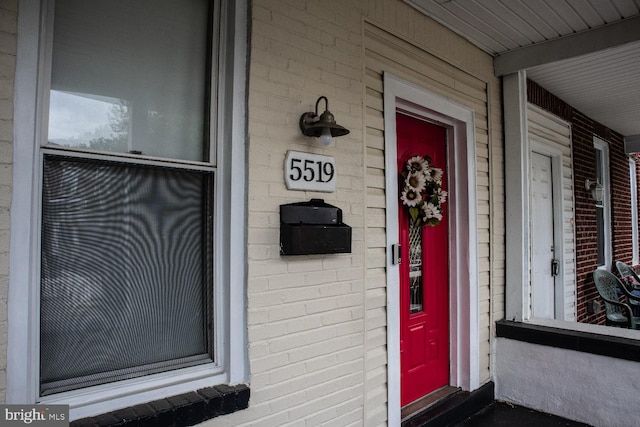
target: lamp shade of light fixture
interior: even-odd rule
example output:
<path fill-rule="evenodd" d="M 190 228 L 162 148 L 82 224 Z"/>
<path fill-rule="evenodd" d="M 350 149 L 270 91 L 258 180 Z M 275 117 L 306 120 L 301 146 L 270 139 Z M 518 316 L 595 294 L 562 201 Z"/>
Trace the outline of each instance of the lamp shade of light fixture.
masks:
<path fill-rule="evenodd" d="M 585 182 L 585 189 L 591 192 L 591 196 L 594 201 L 598 202 L 602 202 L 604 198 L 604 188 L 602 184 L 586 179 Z"/>
<path fill-rule="evenodd" d="M 315 112 L 305 112 L 300 118 L 299 124 L 302 132 L 305 136 L 318 137 L 322 145 L 329 145 L 331 142 L 333 137 L 337 137 L 346 135 L 351 131 L 337 124 L 333 115 L 328 109 L 328 99 L 324 96 L 320 96 L 316 102 L 315 108 Z M 320 115 L 318 115 L 318 106 L 321 100 L 325 100 L 325 111 Z"/>

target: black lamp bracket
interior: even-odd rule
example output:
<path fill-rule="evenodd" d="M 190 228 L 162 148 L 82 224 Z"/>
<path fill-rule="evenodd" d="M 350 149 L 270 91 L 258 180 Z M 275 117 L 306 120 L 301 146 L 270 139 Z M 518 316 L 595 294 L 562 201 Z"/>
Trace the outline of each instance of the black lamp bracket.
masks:
<path fill-rule="evenodd" d="M 347 135 L 349 130 L 337 124 L 333 115 L 328 109 L 328 100 L 326 96 L 320 96 L 317 100 L 315 106 L 315 112 L 307 112 L 301 115 L 299 125 L 302 132 L 305 136 L 319 137 L 324 128 L 329 128 L 332 137 Z M 320 116 L 318 112 L 319 104 L 323 99 L 325 103 L 325 110 Z"/>
<path fill-rule="evenodd" d="M 315 107 L 315 112 L 306 112 L 301 116 L 300 121 L 300 127 L 303 133 L 307 136 L 316 136 L 315 131 L 309 132 L 308 127 L 313 124 L 319 121 L 320 117 L 318 113 L 318 108 L 320 101 L 324 99 L 325 103 L 325 111 L 328 111 L 328 100 L 326 96 L 320 96 L 316 102 Z"/>

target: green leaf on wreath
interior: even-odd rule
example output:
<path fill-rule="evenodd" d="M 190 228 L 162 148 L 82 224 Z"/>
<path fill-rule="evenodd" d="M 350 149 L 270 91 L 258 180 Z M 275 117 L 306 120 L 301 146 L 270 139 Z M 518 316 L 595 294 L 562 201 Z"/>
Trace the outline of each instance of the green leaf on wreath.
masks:
<path fill-rule="evenodd" d="M 413 221 L 415 222 L 418 216 L 419 210 L 418 208 L 414 207 L 410 207 L 409 209 L 409 213 Z"/>

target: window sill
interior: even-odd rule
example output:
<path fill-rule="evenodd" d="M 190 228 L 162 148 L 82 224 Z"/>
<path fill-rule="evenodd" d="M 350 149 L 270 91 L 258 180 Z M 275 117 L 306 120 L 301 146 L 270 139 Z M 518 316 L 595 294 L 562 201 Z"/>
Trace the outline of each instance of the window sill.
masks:
<path fill-rule="evenodd" d="M 606 328 L 607 331 L 613 329 L 612 335 L 582 330 L 573 330 L 539 324 L 525 323 L 505 320 L 496 321 L 496 337 L 505 338 L 530 343 L 565 349 L 637 362 L 640 362 L 640 341 L 634 338 L 619 335 L 629 335 L 629 330 L 602 326 L 594 329 Z"/>
<path fill-rule="evenodd" d="M 71 427 L 144 426 L 191 426 L 219 416 L 229 414 L 248 407 L 250 390 L 248 386 L 243 384 L 235 386 L 221 385 L 146 403 L 91 417 L 81 419 L 71 422 Z"/>

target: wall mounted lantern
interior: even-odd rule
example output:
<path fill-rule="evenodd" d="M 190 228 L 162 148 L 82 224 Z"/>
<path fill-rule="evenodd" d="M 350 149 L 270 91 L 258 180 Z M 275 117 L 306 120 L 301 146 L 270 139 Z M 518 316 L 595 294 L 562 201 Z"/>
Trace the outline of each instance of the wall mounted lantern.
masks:
<path fill-rule="evenodd" d="M 305 112 L 300 118 L 300 129 L 304 135 L 319 138 L 320 143 L 326 146 L 331 145 L 332 138 L 346 135 L 351 131 L 337 124 L 332 113 L 328 109 L 328 100 L 324 95 L 318 98 L 315 107 L 315 112 Z M 320 115 L 318 115 L 318 105 L 323 98 L 325 102 L 325 111 Z"/>
<path fill-rule="evenodd" d="M 602 202 L 604 197 L 604 188 L 602 184 L 586 179 L 585 182 L 585 189 L 591 192 L 591 196 L 594 201 L 598 202 Z"/>

